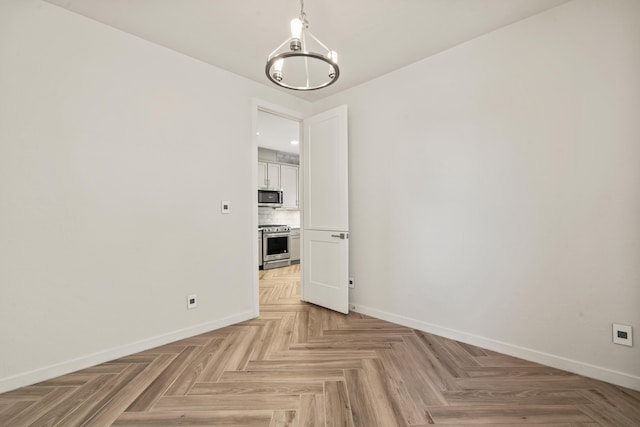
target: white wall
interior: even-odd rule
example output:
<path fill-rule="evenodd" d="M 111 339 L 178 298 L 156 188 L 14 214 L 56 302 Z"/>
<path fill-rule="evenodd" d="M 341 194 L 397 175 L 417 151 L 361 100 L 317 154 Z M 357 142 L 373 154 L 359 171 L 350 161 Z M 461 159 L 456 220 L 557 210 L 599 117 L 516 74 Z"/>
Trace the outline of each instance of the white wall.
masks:
<path fill-rule="evenodd" d="M 0 3 L 0 255 L 0 392 L 148 347 L 252 317 L 255 232 L 255 174 L 256 150 L 252 142 L 252 96 L 302 112 L 310 110 L 308 103 L 189 58 L 38 0 L 10 0 Z M 198 294 L 198 309 L 186 311 L 186 294 Z M 220 200 L 231 200 L 232 215 L 220 215 Z"/>
<path fill-rule="evenodd" d="M 314 104 L 316 112 L 344 103 L 349 105 L 351 270 L 357 285 L 351 296 L 359 311 L 516 355 L 640 389 L 640 235 L 640 25 L 640 2 L 633 0 L 576 0 Z M 611 322 L 634 325 L 636 334 L 633 349 L 612 344 Z"/>

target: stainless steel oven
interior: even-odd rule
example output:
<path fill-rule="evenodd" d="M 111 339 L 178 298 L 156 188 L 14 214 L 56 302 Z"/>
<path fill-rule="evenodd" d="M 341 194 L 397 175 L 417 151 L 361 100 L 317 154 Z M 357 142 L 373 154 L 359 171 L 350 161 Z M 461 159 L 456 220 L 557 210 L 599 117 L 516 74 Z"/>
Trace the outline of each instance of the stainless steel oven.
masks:
<path fill-rule="evenodd" d="M 289 239 L 290 233 L 290 228 L 285 225 L 264 225 L 259 227 L 263 230 L 262 250 L 263 269 L 268 269 L 281 267 L 290 265 Z"/>

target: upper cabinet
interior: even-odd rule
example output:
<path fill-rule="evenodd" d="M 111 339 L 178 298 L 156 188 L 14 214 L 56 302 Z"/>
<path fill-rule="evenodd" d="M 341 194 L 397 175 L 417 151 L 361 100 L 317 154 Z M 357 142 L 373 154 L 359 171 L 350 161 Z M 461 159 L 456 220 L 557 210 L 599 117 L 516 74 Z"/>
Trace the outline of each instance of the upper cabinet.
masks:
<path fill-rule="evenodd" d="M 280 189 L 281 187 L 280 177 L 281 171 L 281 166 L 277 164 L 262 162 L 258 162 L 258 173 L 257 184 L 258 188 Z"/>
<path fill-rule="evenodd" d="M 283 192 L 283 208 L 299 208 L 299 166 L 281 164 L 280 167 L 280 181 Z"/>
<path fill-rule="evenodd" d="M 258 166 L 257 187 L 260 188 L 266 188 L 268 182 L 267 179 L 267 164 L 263 162 L 258 162 Z"/>
<path fill-rule="evenodd" d="M 290 164 L 280 164 L 260 161 L 258 164 L 258 188 L 263 189 L 283 189 L 283 208 L 298 209 L 300 205 L 299 166 Z"/>

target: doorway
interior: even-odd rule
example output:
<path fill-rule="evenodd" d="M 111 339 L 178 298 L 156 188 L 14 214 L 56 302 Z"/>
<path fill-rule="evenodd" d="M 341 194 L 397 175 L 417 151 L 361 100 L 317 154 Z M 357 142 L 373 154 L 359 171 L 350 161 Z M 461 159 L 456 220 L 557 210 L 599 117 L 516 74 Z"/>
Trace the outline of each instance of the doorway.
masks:
<path fill-rule="evenodd" d="M 302 261 L 300 248 L 301 242 L 302 199 L 301 194 L 302 189 L 300 153 L 300 144 L 302 136 L 302 122 L 303 114 L 255 99 L 253 106 L 253 146 L 254 156 L 253 161 L 254 181 L 259 191 L 274 191 L 281 192 L 282 200 L 272 206 L 258 206 L 256 186 L 252 190 L 255 199 L 254 230 L 258 229 L 257 240 L 255 237 L 254 261 L 255 271 L 252 297 L 255 315 L 259 316 L 259 279 L 263 277 L 265 272 L 277 273 L 278 269 L 287 269 L 287 275 L 297 271 L 299 277 L 299 265 Z M 265 241 L 275 243 L 265 247 L 264 238 L 267 234 L 265 226 L 277 226 L 286 228 L 287 238 L 286 248 L 282 247 L 282 239 L 269 238 Z M 288 258 L 284 263 L 280 254 L 278 262 L 268 262 L 268 270 L 265 270 L 265 249 L 269 255 L 269 258 L 273 257 L 271 252 L 277 248 L 280 252 L 286 250 Z M 288 268 L 291 264 L 298 268 Z M 275 236 L 272 232 L 269 236 Z"/>
<path fill-rule="evenodd" d="M 272 174 L 274 179 L 270 179 L 269 162 L 258 162 L 259 141 L 258 118 L 261 111 L 296 121 L 299 136 L 300 150 L 298 169 L 298 191 L 303 193 L 301 204 L 299 194 L 295 209 L 298 213 L 298 224 L 303 225 L 300 229 L 300 267 L 302 272 L 301 289 L 302 300 L 347 314 L 349 310 L 349 245 L 348 202 L 348 132 L 347 105 L 342 105 L 309 117 L 303 117 L 299 113 L 284 111 L 255 103 L 254 119 L 254 182 L 268 187 L 265 191 L 272 192 L 281 184 L 278 180 L 279 171 L 276 163 Z M 254 268 L 254 301 L 255 315 L 259 315 L 259 301 L 258 268 Z M 255 191 L 256 209 L 254 234 L 258 229 L 259 218 L 257 193 L 261 200 L 273 200 L 273 195 L 265 196 L 261 190 Z M 259 239 L 255 239 L 254 262 L 258 262 Z M 278 228 L 283 227 L 289 230 L 288 226 L 281 224 Z M 279 200 L 284 200 L 284 196 L 280 195 Z M 260 181 L 258 171 L 262 174 Z"/>

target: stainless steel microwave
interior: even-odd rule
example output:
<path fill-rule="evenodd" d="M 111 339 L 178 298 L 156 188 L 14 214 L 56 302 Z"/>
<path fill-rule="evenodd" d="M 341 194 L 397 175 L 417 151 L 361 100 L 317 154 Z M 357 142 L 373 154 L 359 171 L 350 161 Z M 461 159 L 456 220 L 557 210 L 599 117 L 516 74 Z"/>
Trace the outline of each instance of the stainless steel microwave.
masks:
<path fill-rule="evenodd" d="M 268 190 L 258 189 L 258 206 L 277 207 L 282 207 L 283 199 L 283 190 Z"/>

